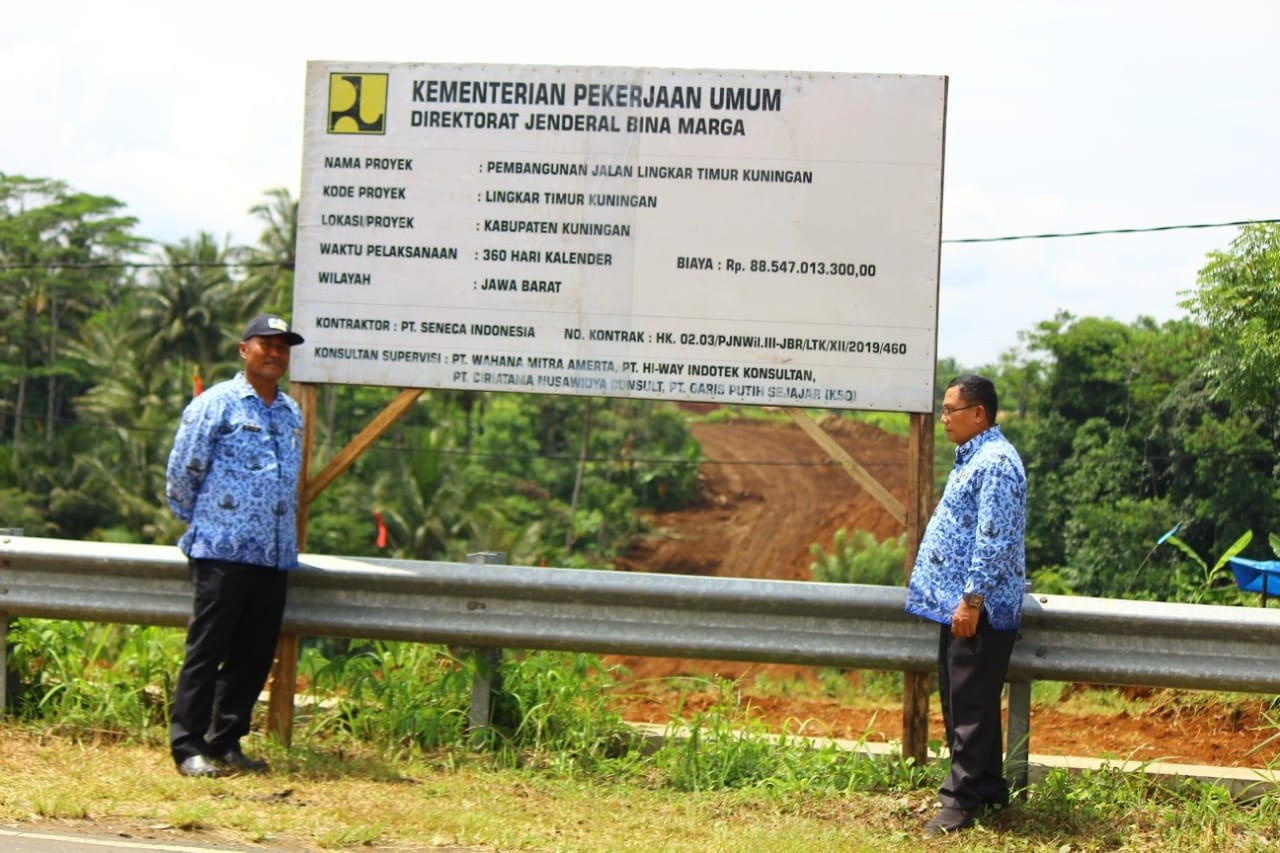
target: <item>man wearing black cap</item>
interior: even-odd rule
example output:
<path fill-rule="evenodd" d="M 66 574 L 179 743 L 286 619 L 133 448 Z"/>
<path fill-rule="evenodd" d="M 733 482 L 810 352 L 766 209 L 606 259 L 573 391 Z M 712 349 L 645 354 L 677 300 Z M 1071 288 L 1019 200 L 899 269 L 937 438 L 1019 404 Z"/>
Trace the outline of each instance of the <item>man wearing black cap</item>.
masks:
<path fill-rule="evenodd" d="M 260 314 L 247 323 L 239 347 L 243 371 L 194 398 L 184 411 L 167 466 L 166 499 L 175 516 L 189 525 L 177 546 L 187 555 L 194 592 L 193 612 L 188 624 L 184 661 L 175 687 L 170 726 L 171 753 L 182 776 L 213 777 L 227 772 L 267 770 L 266 762 L 244 755 L 239 740 L 249 732 L 253 708 L 271 669 L 285 603 L 287 571 L 297 565 L 296 508 L 303 425 L 300 407 L 276 385 L 289 368 L 291 347 L 304 342 L 278 315 Z"/>

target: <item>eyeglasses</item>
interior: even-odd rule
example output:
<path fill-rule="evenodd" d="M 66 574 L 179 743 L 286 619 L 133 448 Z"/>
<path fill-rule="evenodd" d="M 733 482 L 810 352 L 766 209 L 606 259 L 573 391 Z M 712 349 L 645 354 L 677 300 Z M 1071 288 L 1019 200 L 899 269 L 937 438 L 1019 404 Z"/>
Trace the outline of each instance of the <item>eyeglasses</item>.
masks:
<path fill-rule="evenodd" d="M 943 417 L 950 417 L 959 412 L 969 409 L 977 407 L 982 405 L 982 403 L 977 403 L 959 407 L 950 407 L 944 406 L 941 413 Z"/>

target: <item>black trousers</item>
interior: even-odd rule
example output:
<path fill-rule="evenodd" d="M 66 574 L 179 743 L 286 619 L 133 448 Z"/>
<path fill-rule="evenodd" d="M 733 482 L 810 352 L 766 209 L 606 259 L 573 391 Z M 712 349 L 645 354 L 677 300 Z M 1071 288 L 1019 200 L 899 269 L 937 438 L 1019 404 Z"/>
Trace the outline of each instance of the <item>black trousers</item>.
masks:
<path fill-rule="evenodd" d="M 184 659 L 175 688 L 170 720 L 170 741 L 173 758 L 179 763 L 196 754 L 219 755 L 239 744 L 239 739 L 249 732 L 253 709 L 272 667 L 286 599 L 288 573 L 271 568 L 216 560 L 190 559 L 189 568 L 194 590 L 194 606 L 188 625 Z"/>
<path fill-rule="evenodd" d="M 973 637 L 963 639 L 952 636 L 950 624 L 941 626 L 939 649 L 939 688 L 948 744 L 951 754 L 951 770 L 939 791 L 939 801 L 943 807 L 974 809 L 990 804 L 1003 806 L 1009 803 L 1009 786 L 1003 774 L 1003 737 L 1001 715 L 1001 695 L 1017 631 L 1000 631 L 989 626 L 985 613 L 980 618 L 977 632 Z"/>

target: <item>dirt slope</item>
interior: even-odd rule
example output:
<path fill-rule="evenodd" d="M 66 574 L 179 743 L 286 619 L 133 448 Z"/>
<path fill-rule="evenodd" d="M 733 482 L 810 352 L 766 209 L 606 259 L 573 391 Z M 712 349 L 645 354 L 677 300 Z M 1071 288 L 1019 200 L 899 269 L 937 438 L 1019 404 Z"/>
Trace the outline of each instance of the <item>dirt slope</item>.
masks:
<path fill-rule="evenodd" d="M 654 537 L 617 562 L 617 569 L 731 577 L 808 580 L 812 542 L 830 546 L 832 534 L 841 527 L 869 530 L 879 538 L 900 534 L 904 528 L 794 425 L 774 422 L 741 421 L 695 424 L 692 430 L 708 461 L 702 465 L 705 504 L 681 512 L 653 514 Z M 828 419 L 826 429 L 899 500 L 906 501 L 906 441 L 864 424 Z"/>
<path fill-rule="evenodd" d="M 651 516 L 654 534 L 615 564 L 621 570 L 733 577 L 808 580 L 814 541 L 829 548 L 833 533 L 840 528 L 869 530 L 880 539 L 903 532 L 903 528 L 837 466 L 793 423 L 739 420 L 694 425 L 693 431 L 708 461 L 701 466 L 705 499 L 699 507 Z M 1114 757 L 1259 767 L 1280 755 L 1280 743 L 1267 743 L 1276 730 L 1266 722 L 1266 697 L 1250 697 L 1227 704 L 1198 695 L 1162 695 L 1155 708 L 1136 717 L 1124 712 L 1090 714 L 1070 713 L 1038 707 L 1033 711 L 1031 750 L 1036 753 Z M 816 689 L 801 690 L 802 698 L 780 698 L 778 685 L 799 681 L 811 687 L 819 680 L 815 670 L 791 666 L 610 656 L 605 662 L 625 666 L 635 679 L 623 687 L 625 716 L 638 721 L 665 722 L 676 712 L 687 718 L 717 701 L 713 691 L 675 692 L 666 680 L 673 676 L 718 676 L 736 680 L 758 716 L 772 726 L 819 736 L 896 740 L 901 738 L 901 706 L 855 707 L 822 698 Z M 906 501 L 907 441 L 861 423 L 831 419 L 823 423 L 828 432 L 900 500 Z M 929 736 L 937 737 L 942 727 L 935 696 Z M 776 685 L 766 692 L 754 689 L 758 675 Z"/>

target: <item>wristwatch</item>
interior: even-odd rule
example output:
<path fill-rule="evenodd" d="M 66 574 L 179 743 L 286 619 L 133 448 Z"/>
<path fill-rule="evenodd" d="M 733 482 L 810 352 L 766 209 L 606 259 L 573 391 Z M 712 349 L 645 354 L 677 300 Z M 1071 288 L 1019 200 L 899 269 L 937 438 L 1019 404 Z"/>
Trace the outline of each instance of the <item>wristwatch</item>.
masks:
<path fill-rule="evenodd" d="M 984 601 L 984 595 L 977 593 L 965 593 L 963 596 L 964 603 L 970 607 L 979 609 L 982 608 Z"/>

